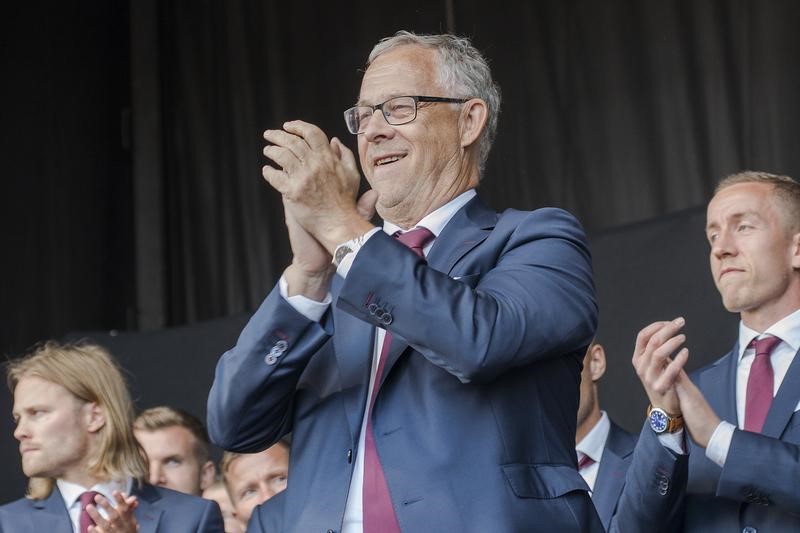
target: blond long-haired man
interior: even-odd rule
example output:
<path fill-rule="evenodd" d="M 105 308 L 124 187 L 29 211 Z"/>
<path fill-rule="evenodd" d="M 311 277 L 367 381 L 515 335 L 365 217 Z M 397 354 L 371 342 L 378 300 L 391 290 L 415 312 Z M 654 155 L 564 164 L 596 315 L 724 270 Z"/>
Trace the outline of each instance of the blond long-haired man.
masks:
<path fill-rule="evenodd" d="M 37 533 L 45 531 L 84 533 L 126 533 L 135 531 L 157 533 L 222 532 L 222 518 L 216 503 L 147 484 L 147 461 L 132 432 L 132 403 L 121 372 L 108 352 L 100 346 L 89 344 L 67 345 L 48 341 L 23 358 L 10 362 L 7 371 L 8 383 L 14 397 L 13 415 L 16 425 L 14 436 L 19 441 L 23 472 L 30 478 L 27 496 L 0 508 L 0 530 L 18 533 Z"/>

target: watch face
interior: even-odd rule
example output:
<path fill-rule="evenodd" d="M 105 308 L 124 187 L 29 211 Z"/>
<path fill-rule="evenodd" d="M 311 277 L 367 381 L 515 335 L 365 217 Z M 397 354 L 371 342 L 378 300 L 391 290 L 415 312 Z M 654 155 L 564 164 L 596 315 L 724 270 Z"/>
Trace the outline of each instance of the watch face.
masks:
<path fill-rule="evenodd" d="M 650 425 L 654 432 L 659 434 L 664 432 L 667 428 L 669 423 L 669 418 L 663 410 L 657 408 L 653 408 L 650 414 Z"/>

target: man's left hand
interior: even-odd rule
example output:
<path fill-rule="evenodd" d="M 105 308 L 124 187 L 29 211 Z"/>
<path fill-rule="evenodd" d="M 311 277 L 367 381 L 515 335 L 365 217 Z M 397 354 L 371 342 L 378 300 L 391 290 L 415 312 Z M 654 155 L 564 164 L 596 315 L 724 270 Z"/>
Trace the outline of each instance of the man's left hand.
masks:
<path fill-rule="evenodd" d="M 701 392 L 684 371 L 681 371 L 676 382 L 675 386 L 685 424 L 693 440 L 702 448 L 706 448 L 711 437 L 719 424 L 720 420 Z"/>
<path fill-rule="evenodd" d="M 266 130 L 263 137 L 270 143 L 264 149 L 264 155 L 280 167 L 263 166 L 263 177 L 282 194 L 286 207 L 291 210 L 298 223 L 331 253 L 340 244 L 365 233 L 374 227 L 358 214 L 356 198 L 360 181 L 360 175 L 353 153 L 336 138 L 329 141 L 323 131 L 315 125 L 301 121 L 285 122 L 283 130 Z"/>
<path fill-rule="evenodd" d="M 138 500 L 136 496 L 127 496 L 123 493 L 119 491 L 114 491 L 113 495 L 116 502 L 116 507 L 112 506 L 111 502 L 101 495 L 95 496 L 95 505 L 87 505 L 86 510 L 96 525 L 88 527 L 88 533 L 136 533 L 139 529 L 139 525 L 133 513 L 138 506 Z M 103 508 L 106 514 L 105 519 L 100 513 L 97 508 L 98 506 Z"/>

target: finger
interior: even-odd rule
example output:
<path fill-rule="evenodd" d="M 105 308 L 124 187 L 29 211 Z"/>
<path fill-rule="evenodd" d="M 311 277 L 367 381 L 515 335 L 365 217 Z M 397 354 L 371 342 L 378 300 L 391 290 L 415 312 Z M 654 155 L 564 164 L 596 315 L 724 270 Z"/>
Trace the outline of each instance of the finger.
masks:
<path fill-rule="evenodd" d="M 635 367 L 637 362 L 641 358 L 650 339 L 653 335 L 668 323 L 667 321 L 659 321 L 651 324 L 642 329 L 638 334 L 636 339 L 633 358 L 631 359 Z"/>
<path fill-rule="evenodd" d="M 116 503 L 115 510 L 121 515 L 126 514 L 129 510 L 129 506 L 123 493 L 115 490 L 112 494 Z"/>
<path fill-rule="evenodd" d="M 86 511 L 98 527 L 103 527 L 108 524 L 108 520 L 101 515 L 96 505 L 87 504 L 85 508 Z"/>
<path fill-rule="evenodd" d="M 356 208 L 359 214 L 364 220 L 371 220 L 375 214 L 375 207 L 379 195 L 373 188 L 365 192 L 358 200 Z"/>
<path fill-rule="evenodd" d="M 644 366 L 644 373 L 647 380 L 652 383 L 656 381 L 663 373 L 666 366 L 670 363 L 670 359 L 673 354 L 680 349 L 687 339 L 683 333 L 669 339 L 654 350 L 651 351 L 651 354 Z"/>
<path fill-rule="evenodd" d="M 340 160 L 347 170 L 352 173 L 357 173 L 359 172 L 357 163 L 353 152 L 338 139 L 334 137 L 331 142 L 331 144 L 338 153 Z"/>
<path fill-rule="evenodd" d="M 263 155 L 275 163 L 282 169 L 289 171 L 297 168 L 302 162 L 293 152 L 283 147 L 275 145 L 266 145 L 262 151 Z"/>
<path fill-rule="evenodd" d="M 265 130 L 264 137 L 269 143 L 286 149 L 292 152 L 298 160 L 302 161 L 303 159 L 308 157 L 308 154 L 312 149 L 305 139 L 292 133 L 282 130 Z"/>
<path fill-rule="evenodd" d="M 284 130 L 288 132 L 303 138 L 308 145 L 313 150 L 320 150 L 329 147 L 329 142 L 327 136 L 320 128 L 313 124 L 299 120 L 289 121 L 283 124 Z"/>
<path fill-rule="evenodd" d="M 290 181 L 287 174 L 282 170 L 276 169 L 266 164 L 262 169 L 262 175 L 269 184 L 279 192 L 283 194 L 289 191 L 290 185 Z"/>
<path fill-rule="evenodd" d="M 653 334 L 648 342 L 648 346 L 650 346 L 654 349 L 666 342 L 677 335 L 685 324 L 685 320 L 680 316 L 664 325 L 660 330 Z"/>
<path fill-rule="evenodd" d="M 676 356 L 664 369 L 659 376 L 654 382 L 654 388 L 658 391 L 662 393 L 666 392 L 671 387 L 676 384 L 676 381 L 688 357 L 688 348 L 683 348 Z"/>

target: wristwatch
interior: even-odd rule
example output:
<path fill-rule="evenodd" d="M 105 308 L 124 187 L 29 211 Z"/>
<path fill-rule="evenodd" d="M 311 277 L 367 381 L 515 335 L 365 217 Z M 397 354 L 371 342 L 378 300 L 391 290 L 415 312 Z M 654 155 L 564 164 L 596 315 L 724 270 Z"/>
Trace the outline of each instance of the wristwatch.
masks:
<path fill-rule="evenodd" d="M 653 407 L 649 404 L 647 411 L 647 415 L 651 429 L 657 434 L 670 433 L 676 432 L 684 426 L 683 418 L 681 414 L 675 415 L 670 414 L 662 409 Z"/>

